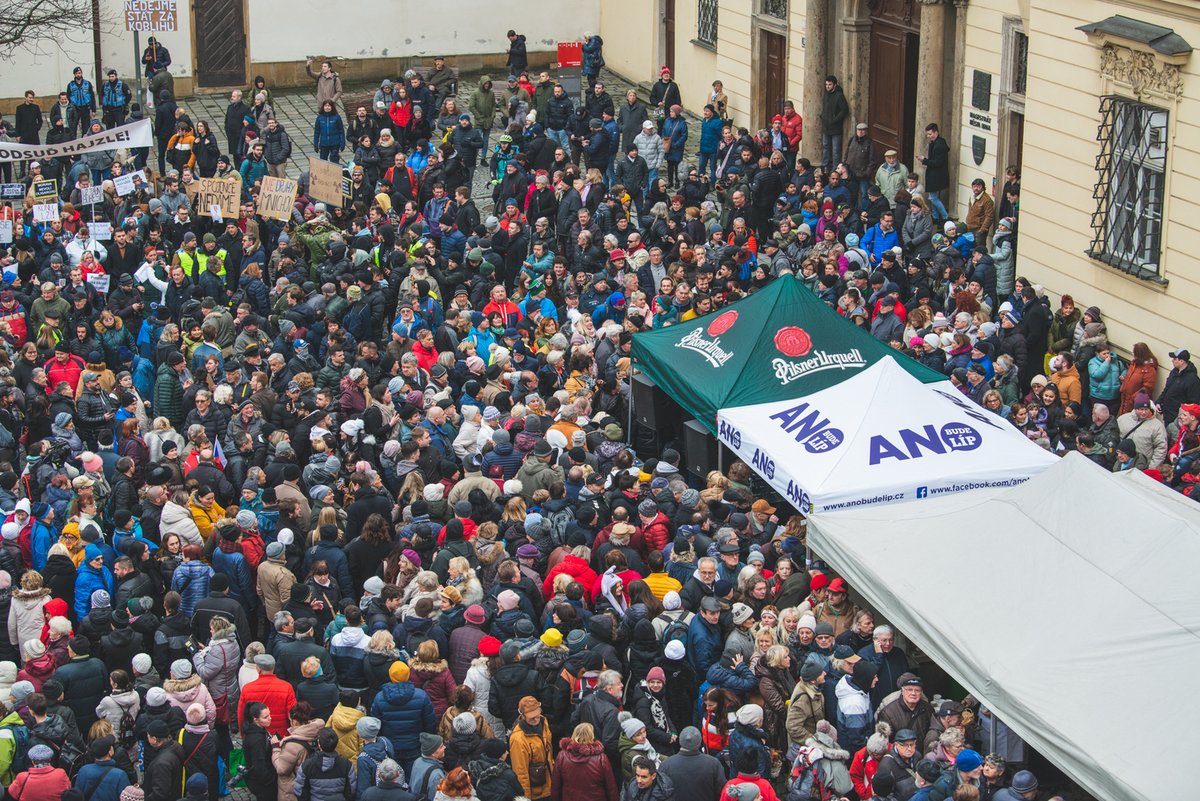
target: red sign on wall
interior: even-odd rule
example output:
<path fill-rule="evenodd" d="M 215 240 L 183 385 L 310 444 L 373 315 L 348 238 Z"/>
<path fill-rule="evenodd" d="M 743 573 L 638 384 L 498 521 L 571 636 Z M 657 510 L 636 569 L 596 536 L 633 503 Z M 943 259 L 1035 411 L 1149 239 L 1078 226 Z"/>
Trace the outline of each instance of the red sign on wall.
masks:
<path fill-rule="evenodd" d="M 559 42 L 557 48 L 558 60 L 560 67 L 582 67 L 582 46 L 580 42 L 574 41 L 569 42 Z"/>

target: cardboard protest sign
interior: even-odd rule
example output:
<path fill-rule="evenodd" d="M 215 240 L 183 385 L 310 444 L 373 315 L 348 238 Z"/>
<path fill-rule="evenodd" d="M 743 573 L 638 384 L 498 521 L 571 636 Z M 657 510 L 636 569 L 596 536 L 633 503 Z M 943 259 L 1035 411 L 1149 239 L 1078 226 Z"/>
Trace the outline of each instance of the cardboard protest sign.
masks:
<path fill-rule="evenodd" d="M 213 217 L 212 206 L 219 206 L 220 216 L 227 219 L 237 219 L 240 210 L 241 182 L 235 179 L 199 178 L 200 188 L 197 196 L 198 200 L 199 214 L 203 216 Z"/>
<path fill-rule="evenodd" d="M 298 181 L 267 176 L 262 179 L 261 189 L 258 199 L 257 210 L 262 217 L 286 221 L 290 219 L 294 208 L 293 204 L 296 196 L 298 185 Z"/>
<path fill-rule="evenodd" d="M 310 183 L 309 188 L 309 195 L 316 200 L 341 206 L 343 202 L 342 185 L 342 170 L 339 164 L 310 157 L 309 162 Z"/>

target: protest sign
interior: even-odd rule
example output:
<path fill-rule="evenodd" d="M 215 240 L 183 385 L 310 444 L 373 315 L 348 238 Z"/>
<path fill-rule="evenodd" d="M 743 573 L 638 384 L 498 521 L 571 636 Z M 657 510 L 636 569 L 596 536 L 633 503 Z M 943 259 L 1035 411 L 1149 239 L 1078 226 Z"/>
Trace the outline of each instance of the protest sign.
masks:
<path fill-rule="evenodd" d="M 132 193 L 146 186 L 147 180 L 144 171 L 140 170 L 132 173 L 126 173 L 121 175 L 113 176 L 114 185 L 119 196 L 124 196 Z"/>
<path fill-rule="evenodd" d="M 9 244 L 13 242 L 13 220 L 0 220 L 0 244 Z"/>
<path fill-rule="evenodd" d="M 219 206 L 221 218 L 237 219 L 240 208 L 241 184 L 239 180 L 233 179 L 199 178 L 200 188 L 197 196 L 199 212 L 201 216 L 213 217 L 212 206 Z"/>
<path fill-rule="evenodd" d="M 56 199 L 58 195 L 58 185 L 56 180 L 52 179 L 46 179 L 33 182 L 31 187 L 32 193 L 34 198 L 39 200 L 52 199 Z"/>
<path fill-rule="evenodd" d="M 42 203 L 34 204 L 33 209 L 34 222 L 51 222 L 59 218 L 59 207 L 57 203 Z"/>
<path fill-rule="evenodd" d="M 100 186 L 89 186 L 80 188 L 81 194 L 81 205 L 93 205 L 102 203 L 104 198 L 103 188 Z"/>
<path fill-rule="evenodd" d="M 310 157 L 309 162 L 310 181 L 309 195 L 316 200 L 341 206 L 343 201 L 342 186 L 342 169 L 337 163 L 329 162 L 316 158 Z"/>
<path fill-rule="evenodd" d="M 5 183 L 0 185 L 0 200 L 21 200 L 26 195 L 26 189 L 23 183 Z"/>
<path fill-rule="evenodd" d="M 100 241 L 108 241 L 112 239 L 112 224 L 107 222 L 91 222 L 89 225 L 89 230 L 93 238 Z"/>
<path fill-rule="evenodd" d="M 296 180 L 282 179 L 268 176 L 263 178 L 257 208 L 261 217 L 286 221 L 291 218 L 298 185 Z"/>
<path fill-rule="evenodd" d="M 96 274 L 94 273 L 87 276 L 87 280 L 98 292 L 106 294 L 109 290 L 110 284 L 110 276 L 106 274 Z"/>
<path fill-rule="evenodd" d="M 176 0 L 124 0 L 125 30 L 132 32 L 151 32 L 174 31 L 178 30 L 178 18 Z"/>

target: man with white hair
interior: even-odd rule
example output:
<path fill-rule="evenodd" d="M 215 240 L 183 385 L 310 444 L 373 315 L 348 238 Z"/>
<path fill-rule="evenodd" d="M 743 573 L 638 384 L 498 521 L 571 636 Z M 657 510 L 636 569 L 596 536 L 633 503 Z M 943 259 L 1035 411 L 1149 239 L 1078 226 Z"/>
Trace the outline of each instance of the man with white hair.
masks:
<path fill-rule="evenodd" d="M 900 677 L 908 672 L 909 668 L 906 655 L 902 649 L 895 647 L 895 632 L 890 626 L 881 625 L 874 628 L 872 645 L 865 646 L 857 653 L 861 658 L 871 662 L 877 666 L 879 679 L 871 694 L 873 706 L 878 707 L 897 685 Z"/>

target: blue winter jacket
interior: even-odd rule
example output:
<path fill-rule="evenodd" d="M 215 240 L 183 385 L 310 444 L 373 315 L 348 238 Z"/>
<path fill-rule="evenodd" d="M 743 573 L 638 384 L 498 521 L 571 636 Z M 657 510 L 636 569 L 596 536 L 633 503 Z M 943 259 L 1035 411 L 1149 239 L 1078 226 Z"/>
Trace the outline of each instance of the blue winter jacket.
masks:
<path fill-rule="evenodd" d="M 696 672 L 697 676 L 707 676 L 709 668 L 718 661 L 723 646 L 719 628 L 709 624 L 697 613 L 691 621 L 687 635 L 686 648 L 687 658 Z"/>
<path fill-rule="evenodd" d="M 315 561 L 326 560 L 331 575 L 335 578 L 340 588 L 350 588 L 354 586 L 349 572 L 348 561 L 343 550 L 333 541 L 322 541 L 306 551 L 303 569 L 305 573 L 310 572 Z"/>
<path fill-rule="evenodd" d="M 669 117 L 664 120 L 662 135 L 664 139 L 670 141 L 670 150 L 666 155 L 666 161 L 671 162 L 682 162 L 684 146 L 688 138 L 688 128 L 686 120 L 682 117 L 674 118 Z"/>
<path fill-rule="evenodd" d="M 240 548 L 230 551 L 217 547 L 214 551 L 212 557 L 212 566 L 215 572 L 228 576 L 230 588 L 230 595 L 249 611 L 255 609 L 257 604 L 257 598 L 254 579 L 251 572 L 249 564 Z"/>
<path fill-rule="evenodd" d="M 48 556 L 48 552 L 52 545 L 58 541 L 58 533 L 52 526 L 38 519 L 32 524 L 30 534 L 33 569 L 40 571 L 44 569 Z M 59 514 L 56 510 L 56 519 Z"/>
<path fill-rule="evenodd" d="M 1120 367 L 1116 359 L 1107 362 L 1098 356 L 1093 356 L 1089 361 L 1087 367 L 1090 381 L 1089 390 L 1091 397 L 1103 400 L 1113 400 L 1118 397 L 1120 389 Z"/>
<path fill-rule="evenodd" d="M 598 75 L 605 63 L 602 54 L 602 48 L 603 44 L 601 39 L 598 35 L 593 35 L 584 42 L 581 47 L 583 56 L 583 61 L 582 72 L 586 75 Z"/>
<path fill-rule="evenodd" d="M 700 125 L 700 137 L 699 152 L 703 154 L 714 154 L 718 153 L 721 141 L 724 122 L 720 117 L 715 116 L 710 119 L 702 119 Z"/>
<path fill-rule="evenodd" d="M 405 754 L 419 753 L 419 737 L 422 732 L 436 733 L 437 722 L 431 701 L 426 693 L 408 682 L 386 683 L 375 697 L 369 714 L 381 721 L 380 736 L 390 741 L 396 753 Z"/>
<path fill-rule="evenodd" d="M 177 566 L 173 574 L 170 588 L 181 595 L 180 612 L 190 617 L 198 601 L 208 596 L 211 578 L 214 573 L 213 568 L 200 560 L 184 562 Z"/>
<path fill-rule="evenodd" d="M 91 611 L 91 594 L 97 590 L 104 590 L 111 595 L 114 590 L 114 580 L 111 572 L 107 567 L 103 567 L 98 570 L 85 563 L 79 567 L 76 579 L 75 588 L 74 609 L 77 620 L 81 620 Z"/>
<path fill-rule="evenodd" d="M 336 112 L 321 112 L 317 116 L 314 128 L 313 143 L 314 149 L 324 148 L 334 148 L 341 149 L 345 147 L 345 129 L 340 115 Z"/>

